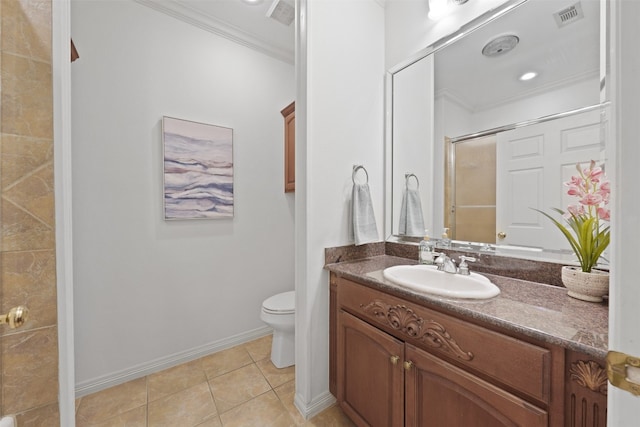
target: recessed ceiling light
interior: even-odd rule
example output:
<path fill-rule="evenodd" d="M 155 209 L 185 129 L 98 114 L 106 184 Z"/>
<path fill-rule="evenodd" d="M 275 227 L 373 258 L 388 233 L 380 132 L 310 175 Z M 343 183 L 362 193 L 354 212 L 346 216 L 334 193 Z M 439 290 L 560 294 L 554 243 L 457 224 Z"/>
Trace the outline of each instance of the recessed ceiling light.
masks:
<path fill-rule="evenodd" d="M 536 77 L 538 73 L 534 72 L 527 72 L 520 76 L 519 80 L 523 81 L 527 81 L 532 79 Z"/>
<path fill-rule="evenodd" d="M 241 0 L 244 2 L 250 5 L 256 5 L 262 2 L 264 0 Z"/>

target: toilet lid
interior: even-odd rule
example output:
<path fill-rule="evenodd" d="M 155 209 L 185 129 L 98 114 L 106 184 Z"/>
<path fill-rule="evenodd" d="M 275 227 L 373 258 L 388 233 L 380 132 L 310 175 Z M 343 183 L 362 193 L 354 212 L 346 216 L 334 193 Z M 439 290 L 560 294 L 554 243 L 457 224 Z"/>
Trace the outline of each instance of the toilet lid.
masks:
<path fill-rule="evenodd" d="M 295 310 L 295 291 L 286 292 L 274 295 L 268 298 L 263 302 L 262 306 L 264 310 L 271 313 L 286 314 L 293 313 Z"/>

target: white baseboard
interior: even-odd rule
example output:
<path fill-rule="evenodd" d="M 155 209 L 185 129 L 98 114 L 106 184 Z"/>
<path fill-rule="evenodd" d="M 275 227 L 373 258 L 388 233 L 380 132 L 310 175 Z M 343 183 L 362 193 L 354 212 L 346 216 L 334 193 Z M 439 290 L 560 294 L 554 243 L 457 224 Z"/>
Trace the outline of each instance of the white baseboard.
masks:
<path fill-rule="evenodd" d="M 185 351 L 146 362 L 121 371 L 105 375 L 76 384 L 75 391 L 76 397 L 82 397 L 108 388 L 117 385 L 178 365 L 206 356 L 210 354 L 248 342 L 267 335 L 271 334 L 273 330 L 269 326 L 264 326 L 259 328 Z"/>
<path fill-rule="evenodd" d="M 298 410 L 302 415 L 305 419 L 309 419 L 335 404 L 336 400 L 334 396 L 328 391 L 326 391 L 314 399 L 308 404 L 305 404 L 302 400 L 301 396 L 296 392 L 294 399 L 294 404 Z"/>

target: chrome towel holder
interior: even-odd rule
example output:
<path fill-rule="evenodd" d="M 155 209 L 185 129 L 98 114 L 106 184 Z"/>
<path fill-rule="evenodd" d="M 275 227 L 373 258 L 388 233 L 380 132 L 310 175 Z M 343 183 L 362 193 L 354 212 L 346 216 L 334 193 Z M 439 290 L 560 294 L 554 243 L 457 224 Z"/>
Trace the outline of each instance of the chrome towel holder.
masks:
<path fill-rule="evenodd" d="M 405 176 L 405 185 L 407 189 L 409 186 L 409 181 L 411 177 L 415 178 L 416 184 L 416 190 L 419 189 L 419 181 L 416 175 L 412 173 L 406 173 Z"/>
<path fill-rule="evenodd" d="M 365 167 L 361 165 L 353 165 L 352 178 L 353 183 L 355 186 L 356 182 L 356 175 L 359 170 L 363 170 L 366 176 L 366 182 L 363 184 L 368 184 L 368 182 L 369 178 L 368 173 Z"/>

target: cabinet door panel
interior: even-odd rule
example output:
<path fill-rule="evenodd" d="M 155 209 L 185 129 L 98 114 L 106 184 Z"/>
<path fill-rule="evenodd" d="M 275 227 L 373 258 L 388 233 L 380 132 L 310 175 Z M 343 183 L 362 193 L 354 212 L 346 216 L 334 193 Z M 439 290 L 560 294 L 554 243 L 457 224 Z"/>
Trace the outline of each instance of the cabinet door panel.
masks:
<path fill-rule="evenodd" d="M 404 343 L 347 313 L 341 310 L 338 317 L 337 368 L 338 385 L 337 399 L 344 412 L 359 426 L 404 426 L 403 400 L 404 384 L 402 365 L 404 353 Z"/>
<path fill-rule="evenodd" d="M 295 101 L 282 110 L 281 113 L 284 118 L 284 138 L 285 146 L 284 150 L 285 154 L 284 163 L 284 168 L 285 192 L 291 192 L 295 191 Z"/>
<path fill-rule="evenodd" d="M 406 343 L 405 358 L 413 363 L 412 368 L 406 372 L 405 383 L 406 426 L 438 427 L 488 427 L 507 426 L 538 427 L 548 426 L 548 416 L 547 412 L 530 404 L 523 400 L 480 379 L 469 373 Z"/>

